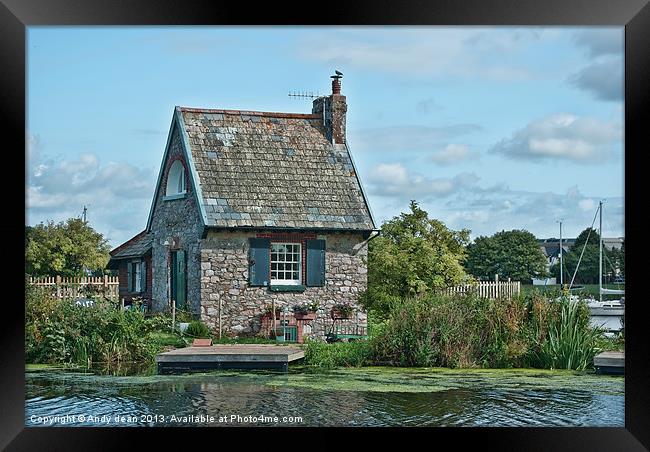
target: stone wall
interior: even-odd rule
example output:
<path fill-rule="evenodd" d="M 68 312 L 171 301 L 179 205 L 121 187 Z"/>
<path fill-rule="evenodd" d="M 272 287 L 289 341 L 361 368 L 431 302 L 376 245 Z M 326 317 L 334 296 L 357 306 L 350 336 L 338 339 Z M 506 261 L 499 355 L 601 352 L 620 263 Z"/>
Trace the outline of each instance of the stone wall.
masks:
<path fill-rule="evenodd" d="M 232 232 L 218 232 L 210 231 L 201 244 L 201 318 L 211 327 L 218 331 L 220 321 L 219 310 L 221 306 L 221 326 L 223 335 L 244 335 L 257 334 L 260 330 L 260 317 L 274 298 L 278 306 L 290 306 L 316 300 L 320 304 L 316 320 L 304 330 L 307 336 L 323 337 L 330 322 L 330 310 L 335 303 L 349 302 L 356 307 L 355 313 L 361 325 L 366 325 L 366 315 L 357 302 L 357 297 L 367 286 L 367 245 L 360 233 L 332 233 L 317 235 L 316 238 L 326 240 L 326 282 L 324 287 L 307 287 L 305 291 L 300 293 L 282 293 L 272 292 L 266 287 L 249 287 L 248 282 L 248 266 L 249 238 L 271 234 L 271 231 Z"/>
<path fill-rule="evenodd" d="M 154 311 L 159 311 L 167 308 L 169 299 L 168 290 L 169 248 L 163 244 L 166 239 L 174 241 L 171 249 L 180 249 L 185 250 L 187 258 L 187 303 L 194 313 L 198 313 L 200 308 L 200 262 L 199 241 L 202 231 L 202 222 L 190 179 L 187 163 L 184 156 L 182 143 L 177 125 L 175 125 L 170 142 L 170 150 L 164 166 L 163 175 L 156 199 L 151 227 L 151 231 L 154 235 L 152 247 L 152 269 L 153 275 L 152 294 Z M 165 199 L 167 176 L 170 166 L 176 160 L 180 160 L 185 167 L 186 183 L 186 196 L 175 199 Z"/>

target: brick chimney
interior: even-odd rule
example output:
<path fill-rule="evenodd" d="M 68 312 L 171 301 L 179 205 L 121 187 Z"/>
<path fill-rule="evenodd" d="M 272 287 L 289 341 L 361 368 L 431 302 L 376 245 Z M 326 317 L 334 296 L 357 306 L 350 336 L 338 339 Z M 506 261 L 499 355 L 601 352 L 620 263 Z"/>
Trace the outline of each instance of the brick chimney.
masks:
<path fill-rule="evenodd" d="M 318 114 L 322 115 L 326 133 L 327 139 L 334 144 L 344 144 L 346 135 L 346 116 L 347 108 L 346 97 L 341 94 L 341 81 L 342 75 L 338 72 L 337 75 L 331 76 L 332 80 L 332 94 L 329 96 L 323 96 L 315 99 L 313 102 L 312 114 Z"/>

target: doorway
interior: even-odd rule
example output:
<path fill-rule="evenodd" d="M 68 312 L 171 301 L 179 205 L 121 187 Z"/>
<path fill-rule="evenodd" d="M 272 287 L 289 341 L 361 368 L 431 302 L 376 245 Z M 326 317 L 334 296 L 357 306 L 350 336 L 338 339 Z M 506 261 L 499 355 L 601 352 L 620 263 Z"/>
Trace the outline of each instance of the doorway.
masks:
<path fill-rule="evenodd" d="M 185 309 L 186 305 L 186 255 L 184 250 L 176 250 L 171 252 L 171 299 L 176 301 L 176 309 Z"/>

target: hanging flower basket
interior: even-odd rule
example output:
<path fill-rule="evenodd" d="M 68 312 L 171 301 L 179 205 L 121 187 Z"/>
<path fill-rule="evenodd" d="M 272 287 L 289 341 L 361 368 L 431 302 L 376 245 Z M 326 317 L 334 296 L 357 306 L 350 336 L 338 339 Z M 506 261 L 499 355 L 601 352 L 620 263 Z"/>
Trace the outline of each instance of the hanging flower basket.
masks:
<path fill-rule="evenodd" d="M 344 303 L 340 304 L 337 304 L 332 307 L 331 314 L 332 319 L 348 319 L 352 316 L 353 312 L 353 307 L 349 304 Z"/>
<path fill-rule="evenodd" d="M 308 303 L 310 304 L 298 305 L 293 306 L 293 313 L 296 320 L 315 320 L 316 316 L 316 311 L 318 307 L 318 303 Z"/>

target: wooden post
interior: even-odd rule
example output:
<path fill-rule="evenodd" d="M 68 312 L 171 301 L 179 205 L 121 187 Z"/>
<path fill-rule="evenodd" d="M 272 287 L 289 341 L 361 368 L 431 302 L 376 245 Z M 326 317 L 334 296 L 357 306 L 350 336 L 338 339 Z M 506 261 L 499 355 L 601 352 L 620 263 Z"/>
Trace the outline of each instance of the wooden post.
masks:
<path fill-rule="evenodd" d="M 174 332 L 175 322 L 176 304 L 174 299 L 172 299 L 172 333 Z"/>
<path fill-rule="evenodd" d="M 495 274 L 495 298 L 497 298 L 498 299 L 500 295 L 499 286 L 499 275 L 497 274 Z"/>
<path fill-rule="evenodd" d="M 219 337 L 221 340 L 222 334 L 222 300 L 220 296 L 219 301 L 219 323 L 218 325 Z"/>
<path fill-rule="evenodd" d="M 274 338 L 276 335 L 276 324 L 275 305 L 275 300 L 276 299 L 272 298 L 272 314 L 271 312 L 272 321 L 271 326 L 272 324 L 272 334 Z"/>

